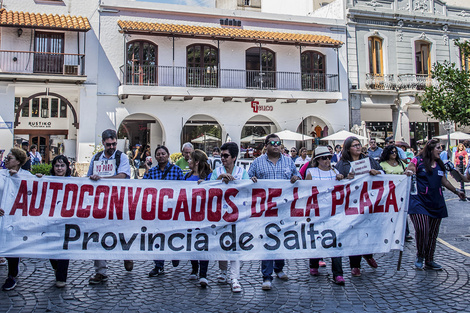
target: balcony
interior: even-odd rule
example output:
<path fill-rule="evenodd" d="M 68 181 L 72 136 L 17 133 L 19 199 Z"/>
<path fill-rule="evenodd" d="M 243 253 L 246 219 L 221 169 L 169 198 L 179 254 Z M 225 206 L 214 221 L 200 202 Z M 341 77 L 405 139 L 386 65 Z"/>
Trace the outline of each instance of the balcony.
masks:
<path fill-rule="evenodd" d="M 75 76 L 84 76 L 84 68 L 85 54 L 79 54 L 55 53 L 42 52 L 20 51 L 14 51 L 0 50 L 0 70 L 1 74 L 11 73 L 14 74 L 29 74 L 52 75 Z"/>
<path fill-rule="evenodd" d="M 398 77 L 398 81 L 397 86 L 399 90 L 423 90 L 427 87 L 432 86 L 437 86 L 437 80 L 433 79 L 431 75 L 425 74 L 399 74 Z"/>
<path fill-rule="evenodd" d="M 338 74 L 327 74 L 271 71 L 227 69 L 217 69 L 216 67 L 198 68 L 192 67 L 160 66 L 152 65 L 142 66 L 126 65 L 120 67 L 121 73 L 121 85 L 146 86 L 183 87 L 208 88 L 246 89 L 261 90 L 279 90 L 302 91 L 327 92 L 339 92 Z"/>
<path fill-rule="evenodd" d="M 395 90 L 396 88 L 396 84 L 394 80 L 394 75 L 392 74 L 379 74 L 367 73 L 366 76 L 366 80 L 365 85 L 367 89 L 382 90 Z"/>

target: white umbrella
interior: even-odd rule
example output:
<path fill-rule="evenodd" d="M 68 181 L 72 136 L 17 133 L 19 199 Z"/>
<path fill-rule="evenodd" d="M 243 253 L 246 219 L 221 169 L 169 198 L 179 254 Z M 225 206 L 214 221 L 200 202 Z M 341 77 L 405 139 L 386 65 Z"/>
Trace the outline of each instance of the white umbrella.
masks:
<path fill-rule="evenodd" d="M 285 131 L 276 132 L 275 135 L 276 135 L 282 140 L 301 141 L 314 139 L 314 137 L 313 137 L 299 133 L 293 132 L 289 130 L 283 130 Z M 265 137 L 261 137 L 260 139 L 264 139 L 268 136 L 263 136 Z"/>
<path fill-rule="evenodd" d="M 201 136 L 196 138 L 190 141 L 193 143 L 201 143 L 213 141 L 220 141 L 222 140 L 218 138 L 210 135 L 203 135 Z"/>
<path fill-rule="evenodd" d="M 345 130 L 343 130 L 331 135 L 322 138 L 319 140 L 326 141 L 343 141 L 349 137 L 353 136 L 359 139 L 360 140 L 366 140 L 367 138 L 363 136 L 349 132 Z"/>
<path fill-rule="evenodd" d="M 466 140 L 470 139 L 470 135 L 459 131 L 458 131 L 450 134 L 450 139 L 453 140 Z M 443 135 L 434 137 L 435 138 L 443 140 L 447 140 L 448 139 L 447 134 Z"/>
<path fill-rule="evenodd" d="M 263 139 L 264 138 L 257 136 L 252 135 L 245 137 L 240 140 L 240 142 L 247 142 L 258 141 L 262 141 Z"/>

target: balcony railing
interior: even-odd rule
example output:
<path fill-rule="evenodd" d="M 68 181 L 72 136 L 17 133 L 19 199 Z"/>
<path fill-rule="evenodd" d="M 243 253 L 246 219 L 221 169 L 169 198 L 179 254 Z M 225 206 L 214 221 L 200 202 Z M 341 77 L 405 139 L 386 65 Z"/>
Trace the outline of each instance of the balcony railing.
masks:
<path fill-rule="evenodd" d="M 399 90 L 423 90 L 427 87 L 432 86 L 430 85 L 437 86 L 437 80 L 433 79 L 431 75 L 425 74 L 399 74 L 398 77 L 398 81 L 397 86 Z"/>
<path fill-rule="evenodd" d="M 293 90 L 335 92 L 339 91 L 338 74 L 327 74 L 271 71 L 248 70 L 226 69 L 218 69 L 214 67 L 199 68 L 195 67 L 161 66 L 149 65 L 144 66 L 126 65 L 121 67 L 121 84 L 126 85 L 155 86 L 188 87 L 213 88 L 251 89 L 264 90 Z"/>
<path fill-rule="evenodd" d="M 73 75 L 84 75 L 84 70 L 85 54 L 52 53 L 44 52 L 18 51 L 0 50 L 0 72 L 7 73 L 31 73 L 50 74 Z"/>
<path fill-rule="evenodd" d="M 394 75 L 392 74 L 379 74 L 367 73 L 366 76 L 366 80 L 365 84 L 367 89 L 384 90 L 395 90 L 396 88 L 396 84 L 394 80 Z"/>

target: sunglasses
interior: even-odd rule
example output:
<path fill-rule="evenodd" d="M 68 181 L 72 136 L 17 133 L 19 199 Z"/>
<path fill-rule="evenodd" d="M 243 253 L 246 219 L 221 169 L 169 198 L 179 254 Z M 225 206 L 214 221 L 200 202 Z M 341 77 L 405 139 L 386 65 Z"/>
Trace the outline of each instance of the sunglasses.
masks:
<path fill-rule="evenodd" d="M 391 151 L 390 154 L 397 154 L 397 151 Z"/>
<path fill-rule="evenodd" d="M 105 143 L 105 146 L 108 147 L 117 146 L 117 142 L 112 142 L 114 143 Z"/>
<path fill-rule="evenodd" d="M 281 145 L 281 141 L 271 141 L 267 143 L 270 144 L 272 146 L 280 146 Z"/>
<path fill-rule="evenodd" d="M 226 153 L 224 154 L 219 155 L 222 157 L 220 158 L 225 158 L 226 159 L 230 157 L 231 155 Z"/>
<path fill-rule="evenodd" d="M 332 156 L 323 156 L 319 157 L 321 160 L 331 160 L 332 158 Z"/>
<path fill-rule="evenodd" d="M 298 152 L 296 150 L 292 150 L 289 152 Z"/>

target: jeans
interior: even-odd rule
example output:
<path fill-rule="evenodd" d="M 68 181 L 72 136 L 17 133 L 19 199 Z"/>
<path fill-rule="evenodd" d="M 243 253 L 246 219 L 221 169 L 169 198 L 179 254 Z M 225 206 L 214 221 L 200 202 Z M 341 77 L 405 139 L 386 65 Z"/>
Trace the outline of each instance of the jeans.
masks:
<path fill-rule="evenodd" d="M 361 260 L 363 256 L 365 259 L 369 259 L 373 257 L 372 253 L 367 255 L 349 256 L 350 262 L 350 268 L 361 268 Z"/>
<path fill-rule="evenodd" d="M 342 263 L 342 258 L 340 257 L 333 257 L 332 259 L 331 257 L 332 265 L 332 269 L 333 277 L 342 276 L 343 276 Z M 314 268 L 318 269 L 319 267 L 319 263 L 320 259 L 310 259 L 310 268 Z"/>
<path fill-rule="evenodd" d="M 8 276 L 10 276 L 14 278 L 18 276 L 19 270 L 19 258 L 8 258 L 7 256 L 8 266 Z"/>
<path fill-rule="evenodd" d="M 273 279 L 271 275 L 272 275 L 274 269 L 274 273 L 278 273 L 282 271 L 285 264 L 285 260 L 264 260 L 262 261 L 261 262 L 261 269 L 263 277 L 263 281 L 267 279 L 271 280 Z"/>
<path fill-rule="evenodd" d="M 50 262 L 53 268 L 56 272 L 55 277 L 56 275 L 56 281 L 59 281 L 66 282 L 68 271 L 69 264 L 69 260 L 59 260 L 51 259 Z"/>
<path fill-rule="evenodd" d="M 199 270 L 199 277 L 201 278 L 205 278 L 207 277 L 207 273 L 209 262 L 210 261 L 203 261 L 191 260 L 192 269 L 192 273 L 196 273 L 197 274 Z"/>
<path fill-rule="evenodd" d="M 163 269 L 164 267 L 164 260 L 154 260 L 155 266 L 157 268 Z"/>

